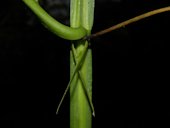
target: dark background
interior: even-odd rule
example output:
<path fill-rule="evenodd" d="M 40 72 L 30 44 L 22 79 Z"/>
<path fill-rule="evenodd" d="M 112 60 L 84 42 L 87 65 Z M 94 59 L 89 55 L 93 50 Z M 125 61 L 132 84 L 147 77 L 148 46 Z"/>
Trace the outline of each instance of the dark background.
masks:
<path fill-rule="evenodd" d="M 169 124 L 170 115 L 169 108 L 169 92 L 168 88 L 169 84 L 169 48 L 170 12 L 166 12 L 158 15 L 153 16 L 102 36 L 96 38 L 92 40 L 93 59 L 93 100 L 96 112 L 96 116 L 93 120 L 93 127 L 136 128 L 148 128 L 157 126 L 162 127 Z M 50 128 L 63 127 L 69 127 L 69 97 L 67 96 L 61 108 L 59 115 L 55 115 L 56 108 L 69 80 L 69 55 L 70 43 L 52 34 L 44 28 L 30 10 L 19 0 L 5 0 L 0 2 L 0 91 L 1 97 L 0 108 L 1 125 L 5 124 L 2 128 L 11 127 L 9 128 L 18 127 L 26 128 L 35 127 L 46 127 Z M 170 0 L 96 0 L 94 25 L 92 33 L 108 27 L 148 11 L 163 7 L 170 5 Z M 69 0 L 43 0 L 42 5 L 49 13 L 63 23 L 69 24 Z"/>

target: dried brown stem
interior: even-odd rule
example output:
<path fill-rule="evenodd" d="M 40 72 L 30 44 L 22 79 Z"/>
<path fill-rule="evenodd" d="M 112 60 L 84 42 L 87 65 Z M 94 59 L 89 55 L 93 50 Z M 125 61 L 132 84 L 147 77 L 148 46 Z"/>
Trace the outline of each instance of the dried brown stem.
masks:
<path fill-rule="evenodd" d="M 110 32 L 112 31 L 120 28 L 135 22 L 151 16 L 161 13 L 165 12 L 170 11 L 170 6 L 169 6 L 167 7 L 166 7 L 154 10 L 143 14 L 130 19 L 125 21 L 113 26 L 106 29 L 100 31 L 89 36 L 85 37 L 85 39 L 88 39 L 86 40 L 97 37 Z"/>

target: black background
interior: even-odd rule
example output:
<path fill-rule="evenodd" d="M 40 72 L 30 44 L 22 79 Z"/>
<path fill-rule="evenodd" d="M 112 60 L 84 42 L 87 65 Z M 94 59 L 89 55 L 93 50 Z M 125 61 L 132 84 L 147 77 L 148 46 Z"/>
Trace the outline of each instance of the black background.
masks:
<path fill-rule="evenodd" d="M 156 15 L 94 39 L 92 39 L 93 61 L 93 100 L 96 112 L 96 116 L 93 120 L 93 127 L 138 128 L 146 128 L 158 126 L 163 127 L 167 124 L 169 128 L 169 92 L 168 88 L 169 84 L 169 48 L 170 12 L 160 14 Z M 11 127 L 9 128 L 18 127 L 26 128 L 35 127 L 46 127 L 50 128 L 63 127 L 69 127 L 69 97 L 67 96 L 60 111 L 59 115 L 55 115 L 56 108 L 60 99 L 69 80 L 69 55 L 70 43 L 52 34 L 43 27 L 29 9 L 19 0 L 6 0 L 0 2 L 0 91 L 1 96 L 0 101 L 1 111 L 0 115 L 2 119 L 2 128 Z M 148 11 L 170 5 L 170 0 L 96 0 L 94 25 L 92 33 L 108 27 Z M 69 17 L 69 8 L 65 2 L 61 2 L 63 6 L 51 6 L 47 0 L 41 5 L 51 14 L 64 23 L 68 25 Z"/>

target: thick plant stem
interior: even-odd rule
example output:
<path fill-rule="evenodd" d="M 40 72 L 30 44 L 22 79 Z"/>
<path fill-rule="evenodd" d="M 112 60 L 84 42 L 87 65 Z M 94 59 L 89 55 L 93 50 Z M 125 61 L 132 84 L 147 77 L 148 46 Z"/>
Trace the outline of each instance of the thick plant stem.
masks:
<path fill-rule="evenodd" d="M 79 76 L 78 77 L 78 73 L 75 78 L 73 83 L 70 88 L 70 128 L 91 128 L 92 122 L 92 111 L 88 101 L 87 97 L 83 88 L 82 83 Z M 91 49 L 88 49 L 85 59 L 81 68 L 81 72 L 84 79 L 85 79 L 88 91 L 90 93 L 90 97 L 92 93 L 92 72 L 91 53 Z M 71 72 L 72 72 L 75 66 L 74 59 L 72 51 L 71 52 L 70 58 L 71 64 Z"/>
<path fill-rule="evenodd" d="M 88 47 L 88 49 L 80 69 L 81 75 L 77 72 L 77 73 L 70 87 L 70 128 L 91 128 L 92 126 L 92 110 L 87 96 L 83 87 L 83 85 L 81 77 L 85 80 L 87 92 L 90 97 L 90 101 L 92 98 L 92 53 L 90 47 Z M 71 27 L 75 28 L 78 27 L 82 26 L 86 29 L 88 34 L 90 34 L 93 22 L 93 18 L 94 0 L 71 0 L 71 15 L 70 19 L 71 23 Z M 70 75 L 72 76 L 73 73 L 75 68 L 76 63 L 76 59 L 78 60 L 81 55 L 84 48 L 86 42 L 88 41 L 84 41 L 80 40 L 82 41 L 73 41 L 73 46 L 70 52 Z"/>

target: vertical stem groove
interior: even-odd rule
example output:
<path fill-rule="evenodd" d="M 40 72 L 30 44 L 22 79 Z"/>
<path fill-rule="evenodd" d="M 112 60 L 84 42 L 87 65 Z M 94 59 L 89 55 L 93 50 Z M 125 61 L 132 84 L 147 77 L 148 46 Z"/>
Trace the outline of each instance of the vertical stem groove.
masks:
<path fill-rule="evenodd" d="M 91 128 L 92 126 L 92 111 L 87 97 L 83 88 L 82 82 L 77 71 L 77 73 L 70 88 L 70 128 Z M 71 27 L 75 28 L 80 26 L 84 27 L 89 35 L 91 32 L 93 21 L 94 0 L 71 0 L 71 5 L 70 10 L 71 8 L 70 15 L 70 19 Z M 87 89 L 90 97 L 92 100 L 92 53 L 90 48 L 88 48 L 87 53 L 84 60 L 80 70 L 82 74 L 81 76 L 82 76 L 86 83 Z M 76 51 L 77 55 L 76 54 L 77 60 L 79 60 L 79 56 L 81 56 L 84 46 L 87 41 L 81 41 L 74 41 L 72 42 Z M 73 49 L 71 49 L 70 54 L 70 74 L 71 76 L 73 72 L 76 64 L 74 58 L 74 54 Z"/>

